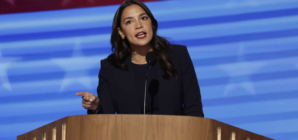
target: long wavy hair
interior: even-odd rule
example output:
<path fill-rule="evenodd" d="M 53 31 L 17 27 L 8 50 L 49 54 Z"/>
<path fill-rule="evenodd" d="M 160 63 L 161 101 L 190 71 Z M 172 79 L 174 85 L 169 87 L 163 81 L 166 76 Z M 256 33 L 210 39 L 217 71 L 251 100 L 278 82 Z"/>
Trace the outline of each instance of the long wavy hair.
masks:
<path fill-rule="evenodd" d="M 157 58 L 159 64 L 165 73 L 164 78 L 169 79 L 173 78 L 174 77 L 178 78 L 178 73 L 174 66 L 173 62 L 168 53 L 167 53 L 170 47 L 170 43 L 164 38 L 157 35 L 157 31 L 158 25 L 157 21 L 147 6 L 141 2 L 137 0 L 127 0 L 122 3 L 115 14 L 113 21 L 111 39 L 112 51 L 114 52 L 108 57 L 108 61 L 114 65 L 118 67 L 123 69 L 127 69 L 127 65 L 123 63 L 125 60 L 127 56 L 131 55 L 132 51 L 132 48 L 131 48 L 127 39 L 122 39 L 118 32 L 118 27 L 121 28 L 121 17 L 122 13 L 125 8 L 134 4 L 139 5 L 146 13 L 150 18 L 152 22 L 153 37 L 150 43 L 155 54 Z"/>

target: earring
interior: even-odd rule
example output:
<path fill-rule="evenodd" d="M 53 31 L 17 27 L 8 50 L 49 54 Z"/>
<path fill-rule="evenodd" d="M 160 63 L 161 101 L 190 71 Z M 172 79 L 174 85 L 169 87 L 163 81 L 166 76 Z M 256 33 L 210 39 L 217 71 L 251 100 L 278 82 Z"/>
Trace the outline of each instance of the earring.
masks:
<path fill-rule="evenodd" d="M 124 37 L 122 33 L 119 33 L 120 36 L 124 41 L 125 37 L 125 35 Z"/>

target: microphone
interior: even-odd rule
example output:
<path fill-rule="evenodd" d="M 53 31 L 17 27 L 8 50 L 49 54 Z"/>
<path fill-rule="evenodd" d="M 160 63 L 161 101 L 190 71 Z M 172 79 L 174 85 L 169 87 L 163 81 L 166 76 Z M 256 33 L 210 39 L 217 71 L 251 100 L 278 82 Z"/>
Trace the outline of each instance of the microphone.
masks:
<path fill-rule="evenodd" d="M 156 62 L 156 58 L 157 60 L 155 53 L 153 52 L 148 52 L 146 55 L 146 60 L 149 65 L 150 65 Z"/>
<path fill-rule="evenodd" d="M 146 100 L 147 86 L 147 82 L 149 71 L 149 70 L 154 63 L 155 63 L 157 59 L 155 54 L 153 53 L 155 52 L 148 52 L 146 55 L 146 60 L 148 65 L 146 73 L 145 84 L 144 100 L 144 115 L 146 112 Z"/>

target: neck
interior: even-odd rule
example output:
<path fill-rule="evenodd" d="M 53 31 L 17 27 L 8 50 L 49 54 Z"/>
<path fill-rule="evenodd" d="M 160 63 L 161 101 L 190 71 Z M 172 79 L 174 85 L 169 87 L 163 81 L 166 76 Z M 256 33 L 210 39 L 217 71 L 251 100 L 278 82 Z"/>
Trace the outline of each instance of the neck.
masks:
<path fill-rule="evenodd" d="M 134 63 L 139 64 L 143 64 L 147 63 L 146 60 L 146 54 L 150 51 L 152 51 L 152 47 L 150 45 L 142 46 L 133 46 L 131 45 L 133 51 L 132 52 L 131 57 L 131 61 Z"/>

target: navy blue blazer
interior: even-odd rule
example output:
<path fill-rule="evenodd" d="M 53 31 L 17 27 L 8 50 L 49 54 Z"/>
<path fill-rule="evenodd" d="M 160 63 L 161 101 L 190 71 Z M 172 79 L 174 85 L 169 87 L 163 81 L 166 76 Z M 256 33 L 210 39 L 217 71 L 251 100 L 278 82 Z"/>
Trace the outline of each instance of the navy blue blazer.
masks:
<path fill-rule="evenodd" d="M 186 47 L 179 45 L 171 45 L 168 53 L 172 59 L 175 67 L 179 74 L 179 78 L 173 78 L 169 80 L 163 78 L 164 72 L 158 64 L 156 65 L 158 73 L 159 87 L 158 95 L 159 97 L 159 114 L 166 115 L 184 115 L 204 117 L 202 106 L 200 90 L 197 79 L 193 64 L 190 57 Z M 132 60 L 130 56 L 123 62 L 128 66 L 127 70 L 115 67 L 115 66 L 109 63 L 107 59 L 101 60 L 101 68 L 99 74 L 99 84 L 97 90 L 98 95 L 100 102 L 98 114 L 115 114 L 115 110 L 119 114 L 141 114 L 141 109 L 139 104 L 138 97 L 136 91 L 134 74 L 132 64 L 128 62 Z"/>

